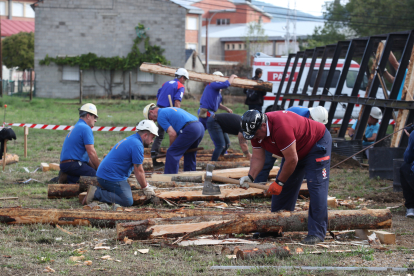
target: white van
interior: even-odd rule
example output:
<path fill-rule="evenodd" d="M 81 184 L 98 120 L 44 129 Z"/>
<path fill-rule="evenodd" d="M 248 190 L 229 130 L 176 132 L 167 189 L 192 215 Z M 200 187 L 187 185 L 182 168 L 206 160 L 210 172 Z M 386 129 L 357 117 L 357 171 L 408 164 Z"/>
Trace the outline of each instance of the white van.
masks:
<path fill-rule="evenodd" d="M 260 67 L 263 71 L 262 80 L 272 82 L 273 86 L 272 92 L 267 92 L 264 98 L 264 103 L 262 112 L 268 112 L 272 110 L 284 69 L 287 61 L 287 57 L 276 58 L 262 53 L 257 53 L 254 59 L 253 66 L 253 76 L 256 69 Z M 360 67 L 357 62 L 352 61 L 349 69 L 345 83 L 342 90 L 342 95 L 346 95 L 350 96 Z M 333 96 L 335 92 L 344 64 L 344 59 L 339 59 L 329 92 L 327 96 Z M 326 59 L 324 71 L 317 91 L 317 95 L 322 94 L 322 90 L 325 84 L 332 60 Z M 319 68 L 321 59 L 316 59 L 314 69 L 306 95 L 311 95 Z M 309 70 L 311 58 L 308 58 L 302 75 L 297 93 L 302 94 L 303 89 Z M 334 115 L 334 119 L 342 119 L 346 111 L 347 103 L 338 103 L 336 111 Z M 358 97 L 364 97 L 368 80 L 366 73 L 359 91 Z M 282 94 L 284 93 L 290 76 L 294 61 L 292 59 L 283 85 Z M 293 91 L 300 68 L 300 62 L 298 62 L 290 88 L 289 93 Z M 358 118 L 360 110 L 360 105 L 358 104 L 353 107 L 352 118 Z M 382 88 L 378 88 L 377 94 L 377 98 L 384 99 Z M 330 102 L 326 102 L 325 107 L 329 112 Z M 287 100 L 283 109 L 287 109 L 289 105 L 289 100 Z M 280 107 L 283 98 L 281 96 L 277 103 Z M 308 107 L 308 101 L 304 101 L 303 106 Z M 298 105 L 299 101 L 295 99 L 294 106 Z M 315 101 L 313 106 L 317 106 L 319 102 Z"/>

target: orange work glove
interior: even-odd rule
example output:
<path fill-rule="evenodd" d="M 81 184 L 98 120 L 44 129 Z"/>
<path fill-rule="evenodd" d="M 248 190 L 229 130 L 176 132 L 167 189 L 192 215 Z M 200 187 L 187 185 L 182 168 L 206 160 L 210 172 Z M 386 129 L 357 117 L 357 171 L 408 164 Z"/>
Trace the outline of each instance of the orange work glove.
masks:
<path fill-rule="evenodd" d="M 272 183 L 268 189 L 267 193 L 270 193 L 272 195 L 279 195 L 281 193 L 283 186 L 283 185 L 278 184 L 276 181 Z"/>

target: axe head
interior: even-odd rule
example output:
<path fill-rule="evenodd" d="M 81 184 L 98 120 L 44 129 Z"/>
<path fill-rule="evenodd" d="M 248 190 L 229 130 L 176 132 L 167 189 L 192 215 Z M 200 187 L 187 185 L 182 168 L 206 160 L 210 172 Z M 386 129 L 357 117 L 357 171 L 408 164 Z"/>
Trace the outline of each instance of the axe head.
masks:
<path fill-rule="evenodd" d="M 211 181 L 212 181 L 212 172 L 214 168 L 214 165 L 210 164 L 208 164 L 206 170 L 206 175 L 204 183 L 204 185 L 202 193 L 204 195 L 217 195 L 221 194 L 220 187 L 217 185 L 213 185 Z"/>

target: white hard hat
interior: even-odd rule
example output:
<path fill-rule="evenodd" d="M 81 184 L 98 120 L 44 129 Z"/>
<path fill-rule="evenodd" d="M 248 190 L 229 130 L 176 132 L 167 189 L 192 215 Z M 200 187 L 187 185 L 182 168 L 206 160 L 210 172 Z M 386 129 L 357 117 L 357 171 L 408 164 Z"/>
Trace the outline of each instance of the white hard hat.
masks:
<path fill-rule="evenodd" d="M 176 76 L 182 76 L 186 77 L 187 81 L 189 79 L 189 75 L 187 70 L 184 68 L 179 68 L 175 73 Z"/>
<path fill-rule="evenodd" d="M 80 111 L 84 111 L 92 114 L 98 117 L 97 110 L 96 106 L 95 105 L 91 103 L 86 103 L 88 104 L 84 104 L 79 110 Z"/>
<path fill-rule="evenodd" d="M 220 71 L 216 71 L 212 74 L 214 75 L 223 77 L 224 76 Z"/>
<path fill-rule="evenodd" d="M 152 103 L 148 104 L 148 105 L 144 107 L 143 112 L 144 117 L 147 119 L 148 119 L 148 115 L 149 111 L 151 108 L 152 107 L 154 107 L 157 106 L 153 103 Z"/>
<path fill-rule="evenodd" d="M 378 119 L 378 120 L 382 118 L 382 112 L 380 108 L 376 107 L 372 107 L 370 114 L 370 116 L 374 118 L 374 119 Z"/>
<path fill-rule="evenodd" d="M 152 120 L 141 120 L 136 127 L 137 132 L 138 131 L 142 130 L 146 130 L 157 136 L 158 136 L 158 128 Z"/>
<path fill-rule="evenodd" d="M 311 116 L 313 120 L 319 122 L 323 124 L 327 124 L 328 122 L 328 111 L 322 106 L 318 106 L 314 108 L 309 108 L 309 111 Z"/>

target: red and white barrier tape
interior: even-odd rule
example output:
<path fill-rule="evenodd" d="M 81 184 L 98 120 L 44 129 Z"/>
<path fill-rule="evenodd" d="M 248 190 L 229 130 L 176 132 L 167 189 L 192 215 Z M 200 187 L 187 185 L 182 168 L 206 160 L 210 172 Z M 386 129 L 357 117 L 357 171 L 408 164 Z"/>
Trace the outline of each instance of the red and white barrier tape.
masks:
<path fill-rule="evenodd" d="M 6 126 L 10 126 L 25 127 L 36 129 L 59 130 L 70 130 L 74 126 L 58 125 L 37 124 L 28 124 L 10 123 L 6 123 Z M 136 127 L 110 127 L 100 126 L 96 126 L 91 129 L 94 131 L 136 131 Z"/>
<path fill-rule="evenodd" d="M 336 119 L 332 121 L 332 125 L 337 125 L 337 124 L 341 125 L 343 121 L 343 119 Z M 354 124 L 356 120 L 357 119 L 351 119 L 350 121 L 349 119 L 349 124 Z M 390 124 L 393 125 L 395 124 L 395 121 L 394 120 L 390 120 Z"/>

